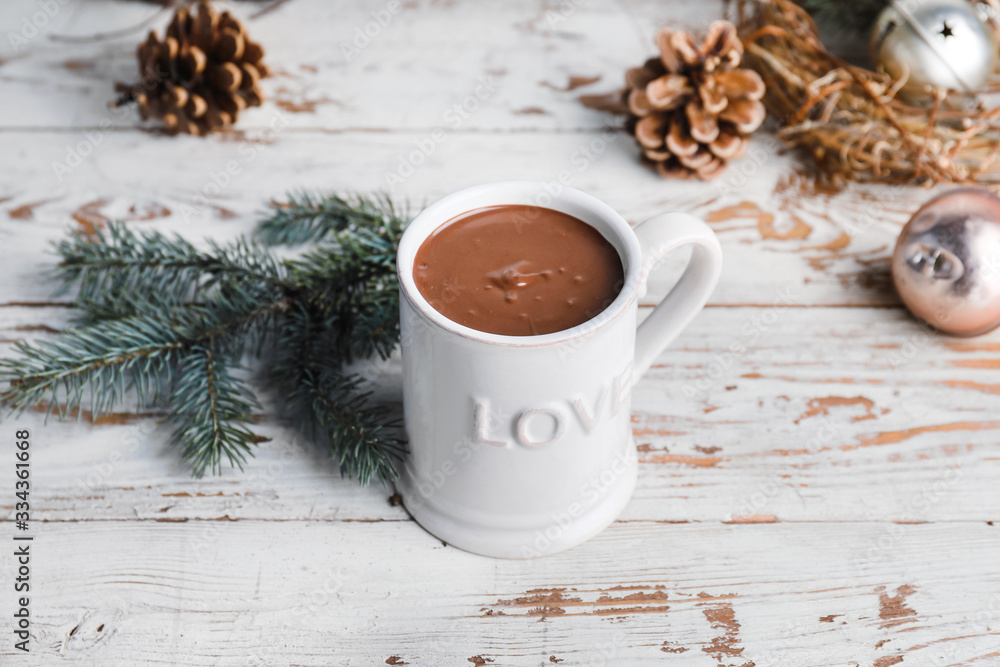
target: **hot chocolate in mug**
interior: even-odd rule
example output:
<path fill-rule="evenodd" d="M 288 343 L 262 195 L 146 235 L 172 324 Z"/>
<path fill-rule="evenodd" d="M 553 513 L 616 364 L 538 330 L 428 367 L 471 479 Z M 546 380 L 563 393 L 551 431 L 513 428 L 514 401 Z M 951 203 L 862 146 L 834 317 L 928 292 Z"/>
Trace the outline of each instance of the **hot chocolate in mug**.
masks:
<path fill-rule="evenodd" d="M 553 196 L 544 182 L 515 181 L 479 185 L 452 194 L 427 207 L 411 222 L 400 241 L 397 259 L 401 296 L 401 345 L 405 425 L 410 445 L 398 486 L 406 507 L 422 527 L 449 544 L 474 553 L 500 558 L 528 558 L 555 553 L 582 543 L 612 523 L 631 497 L 636 480 L 637 459 L 630 421 L 630 390 L 661 352 L 685 328 L 706 303 L 720 276 L 723 256 L 716 236 L 704 222 L 686 213 L 660 214 L 633 229 L 618 213 L 594 197 L 568 187 Z M 484 207 L 519 205 L 563 212 L 592 226 L 619 252 L 625 285 L 607 308 L 582 324 L 551 334 L 517 336 L 488 333 L 459 324 L 442 315 L 421 293 L 414 278 L 414 259 L 423 242 L 438 228 L 460 215 Z M 655 263 L 667 253 L 689 244 L 693 249 L 689 264 L 673 289 L 637 328 L 638 304 Z"/>

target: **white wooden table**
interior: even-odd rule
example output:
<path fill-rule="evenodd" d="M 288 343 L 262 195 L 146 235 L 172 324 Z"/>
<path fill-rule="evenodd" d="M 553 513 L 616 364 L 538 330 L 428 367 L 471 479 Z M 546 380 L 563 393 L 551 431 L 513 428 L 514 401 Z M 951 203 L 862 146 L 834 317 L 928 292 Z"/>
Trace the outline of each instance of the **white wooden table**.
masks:
<path fill-rule="evenodd" d="M 749 156 L 713 184 L 665 181 L 640 166 L 630 138 L 605 131 L 609 119 L 578 104 L 577 95 L 617 88 L 625 69 L 650 54 L 654 29 L 665 24 L 698 29 L 724 11 L 718 0 L 408 1 L 348 62 L 343 49 L 387 2 L 291 0 L 253 18 L 267 3 L 238 3 L 235 8 L 267 50 L 275 76 L 264 83 L 269 102 L 244 116 L 237 130 L 206 139 L 165 137 L 140 128 L 133 114 L 108 111 L 114 80 L 130 81 L 141 30 L 96 41 L 65 39 L 136 25 L 157 11 L 155 5 L 111 0 L 49 0 L 56 11 L 16 54 L 9 42 L 47 3 L 15 0 L 0 3 L 0 352 L 68 326 L 69 311 L 51 295 L 49 243 L 69 231 L 119 217 L 139 227 L 223 240 L 249 232 L 267 200 L 300 188 L 364 192 L 385 189 L 418 205 L 470 184 L 509 178 L 555 180 L 566 170 L 573 186 L 595 194 L 635 222 L 666 209 L 688 210 L 708 219 L 721 239 L 728 264 L 709 306 L 635 389 L 633 422 L 640 453 L 639 487 L 619 521 L 583 547 L 536 561 L 496 561 L 444 546 L 411 520 L 387 487 L 359 488 L 284 423 L 266 416 L 259 429 L 271 437 L 245 471 L 192 480 L 155 414 L 117 413 L 99 422 L 48 423 L 35 413 L 0 423 L 1 541 L 12 537 L 14 429 L 33 431 L 32 653 L 13 650 L 14 560 L 7 545 L 0 552 L 0 663 L 14 665 L 593 665 L 788 666 L 1000 665 L 1000 440 L 1000 332 L 967 340 L 929 334 L 900 307 L 889 280 L 888 258 L 900 227 L 929 191 L 856 186 L 839 193 L 819 185 L 801 162 L 762 132 Z M 377 379 L 382 396 L 399 401 L 398 365 L 389 365 Z M 386 175 L 410 160 L 418 166 L 389 188 Z M 648 296 L 650 304 L 668 286 L 666 277 Z M 233 160 L 239 173 L 223 182 Z"/>

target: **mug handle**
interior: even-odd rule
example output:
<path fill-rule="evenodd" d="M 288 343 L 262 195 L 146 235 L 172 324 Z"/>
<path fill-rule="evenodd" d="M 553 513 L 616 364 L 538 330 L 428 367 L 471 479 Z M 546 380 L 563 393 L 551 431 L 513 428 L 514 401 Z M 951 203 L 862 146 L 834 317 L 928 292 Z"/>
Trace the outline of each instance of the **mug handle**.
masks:
<path fill-rule="evenodd" d="M 642 249 L 642 263 L 639 280 L 639 297 L 645 296 L 648 286 L 648 278 L 654 267 L 665 255 L 685 245 L 693 245 L 692 256 L 679 281 L 638 328 L 633 373 L 633 384 L 639 380 L 660 354 L 688 325 L 704 306 L 719 280 L 722 267 L 722 250 L 716 235 L 706 223 L 690 214 L 677 211 L 656 216 L 634 228 Z"/>

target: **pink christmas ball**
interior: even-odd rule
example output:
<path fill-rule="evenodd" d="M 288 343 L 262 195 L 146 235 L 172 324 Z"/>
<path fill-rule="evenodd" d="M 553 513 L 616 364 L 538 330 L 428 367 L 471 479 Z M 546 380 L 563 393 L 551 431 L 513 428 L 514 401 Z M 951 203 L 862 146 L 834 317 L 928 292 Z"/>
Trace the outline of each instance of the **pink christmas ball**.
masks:
<path fill-rule="evenodd" d="M 916 212 L 900 233 L 892 259 L 892 273 L 895 286 L 906 307 L 917 317 L 938 329 L 955 335 L 970 336 L 984 333 L 1000 325 L 1000 200 L 989 191 L 962 187 L 934 198 Z"/>

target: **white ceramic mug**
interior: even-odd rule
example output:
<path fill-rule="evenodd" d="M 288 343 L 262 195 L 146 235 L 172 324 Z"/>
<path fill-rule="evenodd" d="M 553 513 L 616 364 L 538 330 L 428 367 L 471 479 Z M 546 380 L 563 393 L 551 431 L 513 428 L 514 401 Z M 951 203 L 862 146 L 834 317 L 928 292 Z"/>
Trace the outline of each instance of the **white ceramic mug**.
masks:
<path fill-rule="evenodd" d="M 703 307 L 721 275 L 722 255 L 717 238 L 705 223 L 686 213 L 666 213 L 633 228 L 613 209 L 590 195 L 565 187 L 553 197 L 545 183 L 512 181 L 481 185 L 456 192 L 429 206 L 412 221 L 400 241 L 397 260 L 401 293 L 402 356 L 405 424 L 410 444 L 399 486 L 406 508 L 424 528 L 450 545 L 492 557 L 523 558 L 555 553 L 582 543 L 609 525 L 626 505 L 635 485 L 637 462 L 630 421 L 631 387 Z M 438 227 L 464 212 L 495 205 L 526 205 L 559 210 L 592 225 L 619 251 L 626 283 L 617 298 L 599 316 L 568 330 L 536 336 L 510 336 L 481 332 L 451 321 L 433 308 L 417 289 L 413 276 L 414 257 L 424 240 Z M 693 246 L 692 257 L 680 281 L 637 330 L 637 310 L 651 269 L 666 253 L 685 245 Z"/>

